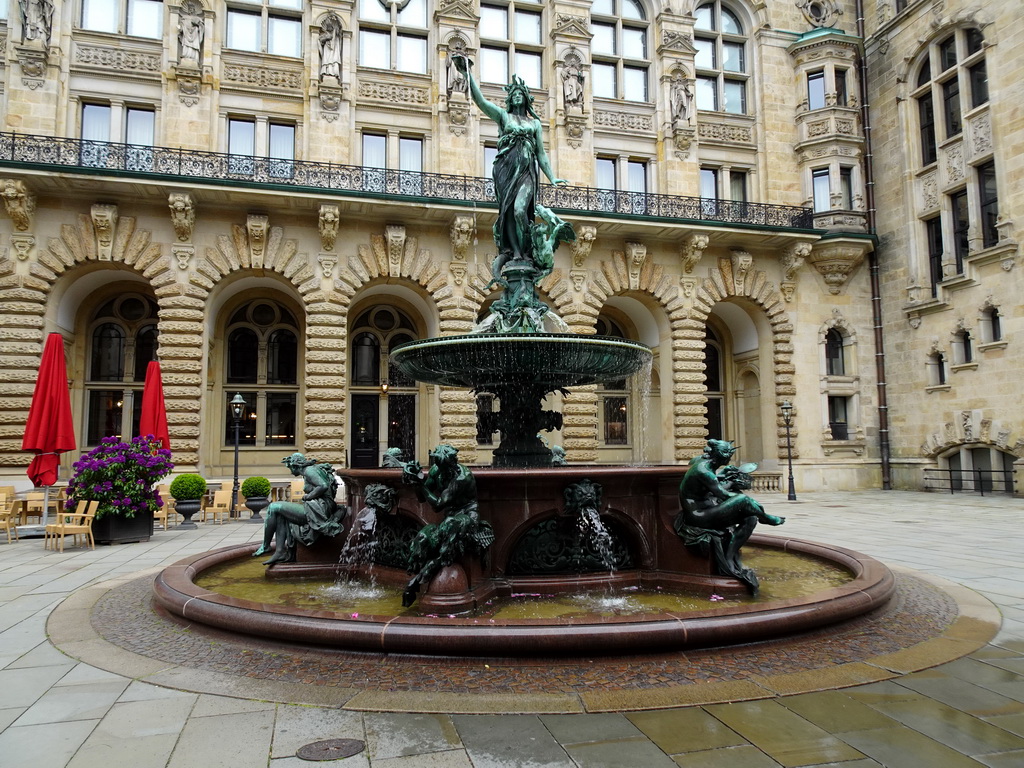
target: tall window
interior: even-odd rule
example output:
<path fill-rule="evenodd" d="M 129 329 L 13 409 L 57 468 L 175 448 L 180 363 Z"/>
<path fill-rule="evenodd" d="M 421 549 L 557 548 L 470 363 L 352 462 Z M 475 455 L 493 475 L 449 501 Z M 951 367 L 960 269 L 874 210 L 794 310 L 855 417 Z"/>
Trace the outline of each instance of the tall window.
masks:
<path fill-rule="evenodd" d="M 846 374 L 846 369 L 844 355 L 844 339 L 842 334 L 837 328 L 831 328 L 826 332 L 825 339 L 825 344 L 826 374 L 832 376 L 842 376 Z"/>
<path fill-rule="evenodd" d="M 747 98 L 747 83 L 750 73 L 745 33 L 739 18 L 719 0 L 700 5 L 695 12 L 696 18 L 694 44 L 697 50 L 695 61 L 697 72 L 697 90 L 696 97 L 698 110 L 721 111 L 736 114 L 748 113 Z"/>
<path fill-rule="evenodd" d="M 591 68 L 593 95 L 599 98 L 614 98 L 640 102 L 650 101 L 649 86 L 650 53 L 649 24 L 643 7 L 638 0 L 595 0 L 591 7 L 591 28 L 593 35 L 591 46 L 593 60 Z"/>
<path fill-rule="evenodd" d="M 968 198 L 966 190 L 962 190 L 949 196 L 952 219 L 953 240 L 956 274 L 962 274 L 964 261 L 969 252 L 969 228 L 970 222 L 968 210 Z"/>
<path fill-rule="evenodd" d="M 302 0 L 250 0 L 251 4 L 227 8 L 227 35 L 226 46 L 233 49 L 266 53 L 281 56 L 298 58 L 302 56 Z M 262 7 L 254 8 L 258 4 Z"/>
<path fill-rule="evenodd" d="M 924 221 L 926 232 L 928 255 L 928 267 L 932 298 L 937 296 L 938 285 L 943 279 L 943 245 L 941 220 L 938 216 Z"/>
<path fill-rule="evenodd" d="M 511 2 L 499 2 L 491 0 L 480 5 L 480 34 L 481 40 L 479 77 L 482 82 L 501 84 L 508 83 L 512 74 L 518 75 L 530 88 L 542 88 L 542 61 L 543 55 L 542 16 L 543 4 L 538 0 L 515 0 Z"/>
<path fill-rule="evenodd" d="M 973 340 L 970 331 L 966 328 L 962 328 L 953 335 L 953 350 L 954 364 L 961 365 L 972 363 L 974 360 L 974 355 Z"/>
<path fill-rule="evenodd" d="M 812 186 L 813 208 L 814 212 L 821 212 L 831 210 L 829 169 L 825 168 L 812 170 Z"/>
<path fill-rule="evenodd" d="M 825 72 L 822 70 L 808 73 L 807 78 L 807 84 L 808 110 L 822 109 L 826 106 L 825 93 Z"/>
<path fill-rule="evenodd" d="M 978 196 L 979 200 L 982 241 L 983 247 L 990 247 L 996 245 L 998 241 L 998 232 L 996 225 L 998 218 L 998 196 L 996 187 L 995 170 L 994 162 L 990 161 L 977 167 Z"/>
<path fill-rule="evenodd" d="M 153 170 L 153 146 L 155 135 L 155 110 L 149 107 L 118 105 L 116 109 L 108 104 L 83 103 L 81 113 L 82 165 L 94 167 L 106 167 L 112 156 L 107 142 L 120 142 L 132 145 L 124 148 L 124 169 L 129 170 Z"/>
<path fill-rule="evenodd" d="M 642 214 L 646 211 L 646 194 L 648 190 L 648 165 L 647 160 L 603 157 L 597 157 L 595 161 L 596 183 L 598 190 L 596 203 L 599 210 L 614 211 Z"/>
<path fill-rule="evenodd" d="M 601 407 L 603 442 L 604 446 L 625 446 L 630 444 L 630 407 L 631 399 L 628 380 L 624 380 L 601 384 L 598 393 L 601 403 Z M 603 315 L 597 319 L 595 328 L 598 335 L 619 338 L 627 338 L 621 326 L 613 320 Z"/>
<path fill-rule="evenodd" d="M 82 0 L 81 28 L 94 31 L 125 34 L 130 36 L 160 39 L 163 34 L 164 7 L 162 0 Z"/>
<path fill-rule="evenodd" d="M 833 440 L 849 440 L 849 424 L 848 420 L 849 398 L 844 396 L 828 396 L 827 400 L 828 404 L 829 426 Z"/>
<path fill-rule="evenodd" d="M 105 437 L 129 437 L 137 434 L 141 411 L 141 395 L 148 363 L 157 357 L 157 305 L 152 299 L 138 294 L 124 293 L 102 305 L 93 316 L 90 325 L 85 380 L 86 444 L 95 446 Z"/>
<path fill-rule="evenodd" d="M 234 437 L 233 420 L 227 403 L 238 391 L 246 401 L 246 415 L 241 426 L 239 441 L 241 445 L 262 447 L 295 445 L 299 386 L 299 327 L 293 313 L 281 304 L 267 299 L 259 299 L 244 304 L 231 314 L 225 333 L 227 339 L 224 384 L 225 444 L 232 444 Z"/>
<path fill-rule="evenodd" d="M 722 344 L 719 338 L 711 327 L 707 325 L 706 330 L 704 351 L 706 412 L 708 439 L 724 439 L 725 431 L 725 373 L 723 363 Z"/>
<path fill-rule="evenodd" d="M 416 73 L 427 73 L 427 9 L 426 0 L 409 0 L 405 3 L 391 2 L 384 0 L 359 0 L 358 6 L 359 24 L 359 66 Z"/>
<path fill-rule="evenodd" d="M 271 158 L 267 165 L 267 172 L 270 177 L 287 178 L 293 174 L 294 167 L 296 136 L 296 126 L 292 123 L 259 117 L 229 117 L 227 128 L 227 149 L 230 156 L 228 163 L 229 173 L 237 175 L 251 175 L 255 172 L 257 165 L 253 158 L 260 156 Z"/>

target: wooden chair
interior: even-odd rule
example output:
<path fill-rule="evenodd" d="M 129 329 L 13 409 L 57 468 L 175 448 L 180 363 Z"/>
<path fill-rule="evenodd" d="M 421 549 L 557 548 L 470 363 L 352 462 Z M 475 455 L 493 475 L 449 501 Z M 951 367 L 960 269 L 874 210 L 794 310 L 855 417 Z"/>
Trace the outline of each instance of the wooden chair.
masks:
<path fill-rule="evenodd" d="M 202 521 L 206 522 L 208 516 L 212 516 L 214 523 L 222 523 L 226 520 L 230 520 L 230 514 L 232 509 L 231 498 L 232 495 L 231 490 L 223 490 L 214 492 L 214 498 L 212 504 L 206 506 L 202 512 Z"/>
<path fill-rule="evenodd" d="M 92 524 L 100 502 L 94 499 L 87 502 L 79 501 L 75 513 L 60 513 L 57 522 L 46 526 L 44 548 L 52 548 L 56 545 L 62 554 L 63 550 L 65 537 L 72 536 L 77 547 L 79 536 L 83 536 L 93 550 L 95 546 L 92 530 Z M 59 537 L 59 546 L 55 543 Z"/>
<path fill-rule="evenodd" d="M 45 496 L 45 492 L 28 492 L 26 499 L 26 511 L 24 515 L 25 519 L 29 517 L 39 517 L 40 522 L 42 522 L 44 513 Z"/>
<path fill-rule="evenodd" d="M 172 523 L 177 524 L 177 514 L 175 510 L 175 501 L 170 494 L 169 485 L 159 485 L 157 490 L 164 505 L 154 513 L 154 520 L 162 523 L 164 530 L 168 529 Z"/>
<path fill-rule="evenodd" d="M 10 543 L 12 539 L 12 530 L 14 540 L 18 540 L 18 536 L 16 522 L 13 518 L 12 503 L 10 497 L 3 495 L 0 499 L 0 530 L 6 531 L 6 543 Z"/>

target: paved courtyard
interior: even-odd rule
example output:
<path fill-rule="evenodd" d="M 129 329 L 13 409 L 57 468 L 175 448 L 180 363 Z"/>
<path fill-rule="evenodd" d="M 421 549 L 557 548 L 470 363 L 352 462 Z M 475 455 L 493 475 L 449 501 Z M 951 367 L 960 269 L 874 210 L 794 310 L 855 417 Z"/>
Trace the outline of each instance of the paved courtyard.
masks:
<path fill-rule="evenodd" d="M 792 695 L 664 709 L 592 714 L 437 714 L 365 711 L 277 702 L 305 700 L 282 689 L 277 695 L 242 698 L 148 684 L 139 671 L 122 667 L 117 674 L 80 662 L 56 649 L 47 638 L 47 619 L 67 596 L 78 593 L 64 608 L 63 633 L 68 636 L 67 606 L 89 593 L 88 587 L 163 566 L 198 552 L 254 540 L 262 530 L 250 524 L 201 525 L 197 531 L 158 531 L 149 543 L 47 553 L 40 538 L 0 545 L 0 762 L 4 768 L 198 766 L 294 768 L 311 764 L 294 756 L 300 746 L 324 738 L 353 738 L 367 742 L 363 753 L 327 765 L 391 768 L 473 767 L 477 768 L 670 767 L 768 768 L 774 766 L 910 767 L 1024 766 L 1024 544 L 1020 532 L 1024 501 L 1009 498 L 880 492 L 805 494 L 794 504 L 777 495 L 763 498 L 773 512 L 787 516 L 785 534 L 857 549 L 889 564 L 940 577 L 980 593 L 1000 610 L 1003 623 L 989 644 L 955 661 L 879 683 Z M 79 610 L 83 636 L 88 636 L 88 612 Z"/>

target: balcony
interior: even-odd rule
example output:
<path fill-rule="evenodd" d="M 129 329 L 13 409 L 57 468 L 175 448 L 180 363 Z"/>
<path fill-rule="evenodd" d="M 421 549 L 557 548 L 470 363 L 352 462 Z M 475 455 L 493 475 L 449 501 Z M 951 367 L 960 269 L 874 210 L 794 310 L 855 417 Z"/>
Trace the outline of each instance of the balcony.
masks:
<path fill-rule="evenodd" d="M 473 203 L 487 207 L 496 204 L 492 180 L 486 178 L 374 168 L 326 163 L 224 154 L 211 152 L 0 132 L 0 167 L 81 173 L 103 176 L 205 183 L 268 189 L 285 189 L 322 195 L 445 203 Z M 813 226 L 811 208 L 618 191 L 575 186 L 540 185 L 540 202 L 549 208 L 582 214 L 729 225 L 811 230 Z"/>

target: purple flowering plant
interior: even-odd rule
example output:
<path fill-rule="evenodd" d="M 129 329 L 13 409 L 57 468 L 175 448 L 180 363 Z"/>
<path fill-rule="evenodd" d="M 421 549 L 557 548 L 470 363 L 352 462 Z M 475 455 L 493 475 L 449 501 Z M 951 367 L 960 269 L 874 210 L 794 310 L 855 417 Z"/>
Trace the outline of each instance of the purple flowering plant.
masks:
<path fill-rule="evenodd" d="M 155 485 L 172 471 L 171 451 L 161 447 L 160 441 L 150 436 L 136 436 L 127 443 L 115 437 L 103 438 L 99 446 L 90 451 L 73 464 L 75 472 L 68 485 L 68 497 L 72 500 L 100 500 L 95 518 L 111 515 L 132 518 L 137 514 L 153 513 L 163 504 Z"/>

